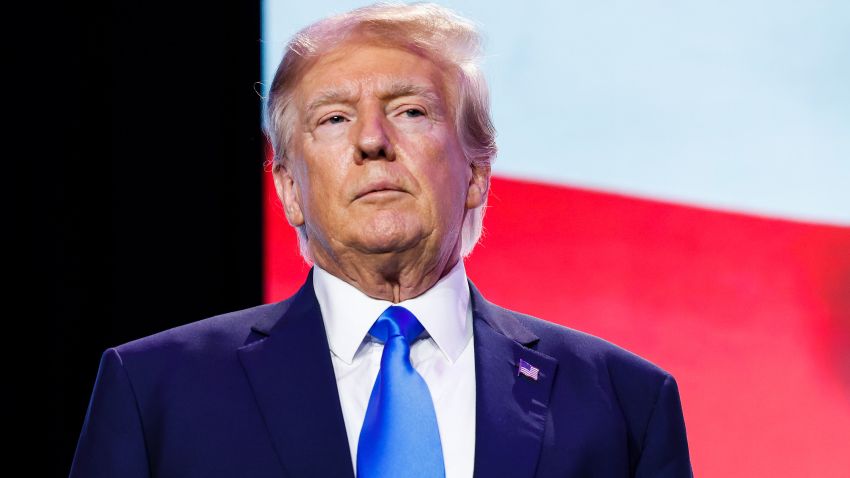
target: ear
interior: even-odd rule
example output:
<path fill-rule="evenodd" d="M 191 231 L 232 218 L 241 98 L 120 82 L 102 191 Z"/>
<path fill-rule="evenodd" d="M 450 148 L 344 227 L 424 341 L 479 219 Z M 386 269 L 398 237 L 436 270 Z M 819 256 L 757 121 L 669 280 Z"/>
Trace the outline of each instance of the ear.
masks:
<path fill-rule="evenodd" d="M 490 169 L 489 165 L 480 166 L 473 163 L 470 166 L 471 170 L 471 174 L 468 187 L 466 202 L 466 209 L 472 209 L 477 208 L 485 203 L 489 192 L 490 176 Z"/>
<path fill-rule="evenodd" d="M 276 192 L 283 206 L 286 217 L 290 225 L 294 227 L 298 227 L 304 224 L 304 217 L 301 206 L 300 189 L 291 171 L 281 164 L 275 166 L 273 170 L 273 176 Z"/>

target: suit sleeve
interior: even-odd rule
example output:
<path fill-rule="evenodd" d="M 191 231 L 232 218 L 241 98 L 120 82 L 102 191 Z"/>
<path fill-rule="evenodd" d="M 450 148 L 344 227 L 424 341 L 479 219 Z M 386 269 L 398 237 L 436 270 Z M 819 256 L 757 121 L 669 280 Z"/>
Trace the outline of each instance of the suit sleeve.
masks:
<path fill-rule="evenodd" d="M 635 478 L 686 478 L 693 477 L 689 454 L 685 425 L 677 383 L 673 377 L 668 374 L 662 384 L 644 436 L 642 453 L 639 459 L 635 474 Z"/>
<path fill-rule="evenodd" d="M 120 356 L 115 348 L 109 348 L 102 355 L 94 387 L 71 467 L 70 478 L 118 477 L 127 478 L 150 477 L 146 447 L 138 404 L 130 381 Z"/>

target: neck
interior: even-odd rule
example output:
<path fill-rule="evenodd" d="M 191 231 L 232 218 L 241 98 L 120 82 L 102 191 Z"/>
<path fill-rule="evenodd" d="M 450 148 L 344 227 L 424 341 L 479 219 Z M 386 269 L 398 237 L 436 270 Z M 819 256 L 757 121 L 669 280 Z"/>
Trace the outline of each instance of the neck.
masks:
<path fill-rule="evenodd" d="M 314 262 L 325 271 L 350 284 L 372 298 L 390 301 L 396 303 L 419 296 L 428 290 L 442 278 L 450 272 L 460 259 L 459 248 L 455 248 L 454 253 L 428 260 L 421 255 L 410 260 L 403 254 L 392 253 L 367 255 L 346 260 L 333 260 L 321 251 L 314 250 Z"/>

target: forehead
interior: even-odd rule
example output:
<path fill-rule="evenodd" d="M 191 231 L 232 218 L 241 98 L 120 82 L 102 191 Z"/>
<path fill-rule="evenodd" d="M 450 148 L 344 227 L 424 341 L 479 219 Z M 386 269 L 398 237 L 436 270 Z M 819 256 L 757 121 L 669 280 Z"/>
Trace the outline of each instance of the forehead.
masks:
<path fill-rule="evenodd" d="M 401 48 L 357 43 L 338 47 L 323 55 L 305 71 L 295 89 L 296 98 L 301 110 L 319 97 L 331 95 L 344 95 L 357 96 L 361 94 L 380 94 L 390 92 L 397 95 L 411 95 L 424 94 L 445 101 L 449 94 L 447 83 L 441 70 L 432 60 L 424 56 Z"/>

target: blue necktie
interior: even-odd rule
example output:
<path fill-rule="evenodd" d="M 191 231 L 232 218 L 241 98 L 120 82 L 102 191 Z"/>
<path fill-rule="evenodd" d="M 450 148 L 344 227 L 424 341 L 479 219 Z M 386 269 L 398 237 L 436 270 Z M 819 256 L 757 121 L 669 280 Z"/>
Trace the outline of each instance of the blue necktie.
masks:
<path fill-rule="evenodd" d="M 357 455 L 357 478 L 410 477 L 432 478 L 445 477 L 443 456 L 435 410 L 427 384 L 410 363 L 410 346 L 424 329 L 415 316 L 405 308 L 398 306 L 389 306 L 370 329 L 370 334 L 384 343 L 380 370 L 371 394 L 359 439 Z"/>

